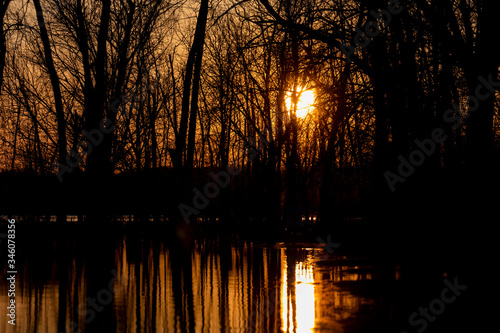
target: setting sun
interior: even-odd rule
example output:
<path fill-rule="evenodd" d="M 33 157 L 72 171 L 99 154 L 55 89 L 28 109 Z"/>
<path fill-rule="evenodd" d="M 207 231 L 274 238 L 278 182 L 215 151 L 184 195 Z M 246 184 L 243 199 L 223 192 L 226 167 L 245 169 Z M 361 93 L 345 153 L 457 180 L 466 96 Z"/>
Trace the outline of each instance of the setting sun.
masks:
<path fill-rule="evenodd" d="M 302 118 L 306 116 L 314 109 L 315 97 L 313 90 L 307 90 L 301 87 L 298 87 L 297 92 L 299 96 L 299 100 L 297 104 L 297 117 Z M 292 110 L 292 92 L 288 92 L 286 96 L 286 101 L 285 99 L 287 110 Z"/>

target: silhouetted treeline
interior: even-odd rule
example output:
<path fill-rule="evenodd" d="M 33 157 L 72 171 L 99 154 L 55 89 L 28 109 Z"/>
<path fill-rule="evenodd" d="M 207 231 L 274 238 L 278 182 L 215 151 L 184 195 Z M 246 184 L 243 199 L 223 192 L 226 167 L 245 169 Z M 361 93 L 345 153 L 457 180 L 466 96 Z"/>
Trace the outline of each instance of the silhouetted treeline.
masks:
<path fill-rule="evenodd" d="M 1 170 L 10 174 L 25 173 L 50 176 L 55 184 L 64 183 L 75 174 L 84 174 L 98 184 L 114 174 L 158 174 L 181 193 L 168 204 L 190 203 L 195 189 L 212 181 L 208 171 L 225 170 L 229 166 L 242 171 L 214 200 L 219 208 L 201 212 L 217 216 L 237 214 L 264 215 L 274 220 L 285 219 L 290 225 L 299 224 L 303 216 L 316 216 L 327 222 L 342 216 L 359 214 L 383 205 L 387 200 L 420 200 L 426 191 L 484 191 L 475 187 L 473 179 L 480 174 L 483 184 L 490 181 L 498 161 L 498 72 L 500 56 L 496 43 L 496 17 L 500 11 L 500 3 L 494 0 L 386 1 L 253 0 L 244 2 L 112 0 L 98 2 L 77 0 L 20 1 L 1 1 L 0 12 L 3 23 L 0 56 L 1 110 L 0 114 Z M 297 115 L 302 90 L 315 91 L 314 109 L 302 118 Z"/>

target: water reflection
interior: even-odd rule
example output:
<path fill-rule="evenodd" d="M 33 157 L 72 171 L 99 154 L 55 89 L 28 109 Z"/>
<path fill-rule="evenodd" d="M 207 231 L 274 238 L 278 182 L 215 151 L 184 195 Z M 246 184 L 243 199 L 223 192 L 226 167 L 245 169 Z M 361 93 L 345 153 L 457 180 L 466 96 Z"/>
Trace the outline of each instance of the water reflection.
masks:
<path fill-rule="evenodd" d="M 89 273 L 99 267 L 105 269 L 104 265 L 91 268 L 94 257 L 87 255 L 90 245 L 86 240 L 58 241 L 36 243 L 37 253 L 20 250 L 18 258 L 25 268 L 18 275 L 16 298 L 18 320 L 15 332 L 93 332 L 96 326 L 109 332 L 298 332 L 338 331 L 349 332 L 352 328 L 352 322 L 366 320 L 365 312 L 385 312 L 379 305 L 383 300 L 370 298 L 354 290 L 350 284 L 375 278 L 369 269 L 351 265 L 337 265 L 334 260 L 328 264 L 317 261 L 319 249 L 290 246 L 257 246 L 249 242 L 237 243 L 218 240 L 195 240 L 189 249 L 174 241 L 152 240 L 146 237 L 126 236 L 110 244 L 113 265 L 101 274 Z M 0 307 L 5 309 L 8 303 L 6 284 L 1 284 Z M 5 316 L 0 316 L 0 332 L 13 332 Z M 6 254 L 2 251 L 0 260 L 5 260 Z M 6 277 L 3 271 L 0 277 L 4 282 Z M 113 298 L 106 302 L 107 293 Z"/>
<path fill-rule="evenodd" d="M 296 315 L 291 312 L 289 317 L 296 318 L 297 326 L 297 333 L 311 332 L 314 327 L 315 321 L 315 293 L 314 286 L 313 267 L 311 263 L 305 262 L 300 262 L 295 268 L 295 303 Z M 293 325 L 289 331 L 294 332 Z"/>

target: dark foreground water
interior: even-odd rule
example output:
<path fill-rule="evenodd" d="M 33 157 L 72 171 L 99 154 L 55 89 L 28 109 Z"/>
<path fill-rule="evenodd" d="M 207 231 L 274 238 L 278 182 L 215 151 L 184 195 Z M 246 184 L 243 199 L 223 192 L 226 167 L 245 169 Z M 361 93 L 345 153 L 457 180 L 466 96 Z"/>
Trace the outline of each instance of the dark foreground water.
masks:
<path fill-rule="evenodd" d="M 401 266 L 397 260 L 386 260 L 361 253 L 354 254 L 343 251 L 343 244 L 333 252 L 326 251 L 323 243 L 276 241 L 259 242 L 232 235 L 192 236 L 188 230 L 143 232 L 139 231 L 99 233 L 99 227 L 83 232 L 75 226 L 62 233 L 40 233 L 18 228 L 16 260 L 17 269 L 15 293 L 16 309 L 16 326 L 8 324 L 7 308 L 9 300 L 6 269 L 0 272 L 1 285 L 0 296 L 0 332 L 328 332 L 394 332 L 453 331 L 446 328 L 461 327 L 456 318 L 464 311 L 457 303 L 468 304 L 467 290 L 443 293 L 451 302 L 435 301 L 429 319 L 422 314 L 415 316 L 411 325 L 408 318 L 422 306 L 427 306 L 435 299 L 440 299 L 447 280 L 452 282 L 457 277 L 444 266 L 431 267 L 424 263 Z M 8 261 L 5 240 L 1 244 L 0 258 L 2 265 Z"/>

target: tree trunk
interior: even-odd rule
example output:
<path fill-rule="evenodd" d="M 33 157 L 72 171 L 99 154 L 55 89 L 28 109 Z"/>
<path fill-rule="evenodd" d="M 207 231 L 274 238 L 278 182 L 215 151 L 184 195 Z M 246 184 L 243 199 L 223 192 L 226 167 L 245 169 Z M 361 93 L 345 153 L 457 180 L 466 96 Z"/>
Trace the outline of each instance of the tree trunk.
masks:
<path fill-rule="evenodd" d="M 125 86 L 128 66 L 130 62 L 128 52 L 131 40 L 131 36 L 133 28 L 134 18 L 136 7 L 132 1 L 127 1 L 129 6 L 128 9 L 123 41 L 119 46 L 117 72 L 117 78 L 112 91 L 112 101 L 119 101 L 123 93 L 123 90 Z M 113 143 L 115 136 L 115 132 L 113 131 L 104 135 L 103 140 L 102 147 L 104 158 L 106 158 L 107 170 L 108 173 L 112 173 L 113 161 L 111 160 Z M 111 107 L 107 110 L 106 115 L 108 122 L 111 126 L 115 126 L 117 121 L 118 113 L 116 109 L 117 105 L 111 105 Z M 138 91 L 135 93 L 138 94 L 142 92 Z M 131 96 L 134 98 L 137 96 Z"/>
<path fill-rule="evenodd" d="M 292 51 L 293 79 L 293 89 L 291 99 L 291 104 L 289 130 L 289 152 L 288 157 L 286 162 L 287 178 L 286 205 L 287 219 L 287 226 L 298 227 L 301 221 L 300 205 L 298 201 L 298 167 L 299 163 L 298 148 L 298 134 L 297 107 L 299 99 L 297 88 L 298 90 L 299 70 L 299 58 L 298 41 L 297 36 L 293 33 L 291 44 Z"/>
<path fill-rule="evenodd" d="M 338 108 L 333 116 L 332 127 L 329 134 L 327 145 L 322 157 L 323 170 L 321 187 L 320 188 L 320 222 L 323 227 L 333 220 L 334 216 L 333 211 L 334 203 L 334 199 L 332 191 L 334 186 L 333 179 L 334 179 L 335 159 L 335 143 L 339 135 L 341 124 L 344 120 L 347 113 L 347 85 L 350 73 L 350 64 L 346 64 L 339 80 L 339 85 L 337 94 L 338 100 Z"/>
<path fill-rule="evenodd" d="M 202 0 L 199 11 L 193 44 L 189 53 L 186 65 L 186 71 L 184 79 L 181 118 L 175 144 L 175 150 L 170 150 L 174 168 L 179 168 L 183 166 L 192 167 L 194 155 L 194 143 L 196 127 L 197 102 L 198 100 L 199 80 L 201 73 L 201 66 L 206 27 L 209 0 Z M 189 125 L 189 139 L 188 152 L 185 163 L 183 160 L 186 144 L 186 139 L 188 132 L 188 119 L 191 118 Z"/>
<path fill-rule="evenodd" d="M 44 50 L 45 63 L 49 74 L 54 96 L 54 100 L 56 112 L 57 122 L 58 144 L 58 162 L 65 165 L 65 161 L 67 152 L 66 124 L 59 78 L 54 63 L 49 38 L 44 19 L 42 8 L 39 0 L 34 0 L 34 4 L 37 14 L 38 26 L 39 24 L 41 38 Z"/>
<path fill-rule="evenodd" d="M 6 41 L 4 27 L 4 18 L 9 5 L 11 1 L 12 0 L 3 0 L 0 4 L 0 60 L 0 96 L 2 89 L 3 83 L 4 69 L 6 61 Z"/>

